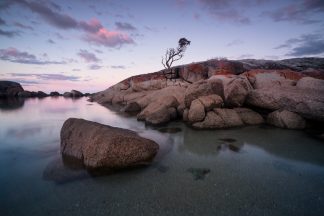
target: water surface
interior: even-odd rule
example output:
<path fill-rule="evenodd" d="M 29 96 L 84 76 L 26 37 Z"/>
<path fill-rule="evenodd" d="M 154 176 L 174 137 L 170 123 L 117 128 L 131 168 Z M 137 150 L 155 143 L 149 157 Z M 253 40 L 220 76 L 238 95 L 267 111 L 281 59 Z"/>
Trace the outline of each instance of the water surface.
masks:
<path fill-rule="evenodd" d="M 0 101 L 0 215 L 209 215 L 324 215 L 324 143 L 310 137 L 303 132 L 258 126 L 224 130 L 196 131 L 189 128 L 180 122 L 174 122 L 164 127 L 147 127 L 133 117 L 123 116 L 97 104 L 88 102 L 85 98 L 76 100 L 60 98 L 53 98 Z M 60 144 L 59 133 L 63 123 L 68 117 L 76 117 L 133 130 L 144 136 L 155 140 L 160 146 L 159 154 L 151 166 L 145 168 L 124 171 L 101 177 L 93 177 L 83 170 L 67 167 L 62 164 L 59 149 Z"/>

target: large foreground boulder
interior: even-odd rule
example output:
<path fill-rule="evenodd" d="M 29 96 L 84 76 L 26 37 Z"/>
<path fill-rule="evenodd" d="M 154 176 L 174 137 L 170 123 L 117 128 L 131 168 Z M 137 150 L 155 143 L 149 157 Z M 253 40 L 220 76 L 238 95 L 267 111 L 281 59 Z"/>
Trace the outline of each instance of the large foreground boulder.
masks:
<path fill-rule="evenodd" d="M 87 169 L 118 169 L 131 167 L 146 164 L 152 160 L 158 151 L 159 145 L 153 141 L 139 136 L 135 132 L 128 130 L 104 125 L 86 120 L 73 118 L 70 118 L 65 121 L 61 130 L 61 152 L 63 156 L 67 156 L 81 160 Z"/>
<path fill-rule="evenodd" d="M 8 81 L 0 81 L 0 97 L 9 97 L 18 96 L 19 91 L 20 92 L 23 92 L 24 90 L 20 84 L 16 82 Z"/>

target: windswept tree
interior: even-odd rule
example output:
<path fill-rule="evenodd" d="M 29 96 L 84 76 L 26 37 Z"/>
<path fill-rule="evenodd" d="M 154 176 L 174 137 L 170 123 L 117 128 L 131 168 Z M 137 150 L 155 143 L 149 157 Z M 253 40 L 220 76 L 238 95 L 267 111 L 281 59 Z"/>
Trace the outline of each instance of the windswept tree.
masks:
<path fill-rule="evenodd" d="M 167 49 L 167 50 L 164 57 L 162 57 L 162 63 L 164 67 L 164 68 L 170 70 L 165 74 L 171 74 L 172 76 L 172 72 L 171 67 L 173 63 L 174 62 L 181 59 L 184 55 L 185 52 L 188 45 L 190 45 L 191 41 L 190 41 L 185 38 L 180 38 L 178 42 L 178 47 L 176 48 L 171 48 Z"/>

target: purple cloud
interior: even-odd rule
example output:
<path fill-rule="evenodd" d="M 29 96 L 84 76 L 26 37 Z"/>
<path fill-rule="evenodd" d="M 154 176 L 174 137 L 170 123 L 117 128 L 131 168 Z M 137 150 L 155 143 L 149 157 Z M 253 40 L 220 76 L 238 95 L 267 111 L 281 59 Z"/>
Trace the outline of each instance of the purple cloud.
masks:
<path fill-rule="evenodd" d="M 126 67 L 122 65 L 112 65 L 111 68 L 116 69 L 125 69 Z"/>
<path fill-rule="evenodd" d="M 3 36 L 10 38 L 17 36 L 18 36 L 21 34 L 17 31 L 7 31 L 0 29 L 0 35 Z"/>
<path fill-rule="evenodd" d="M 0 59 L 6 61 L 7 61 L 24 64 L 36 64 L 40 65 L 49 64 L 65 64 L 65 62 L 50 61 L 37 59 L 36 56 L 27 52 L 23 52 L 16 49 L 17 48 L 10 47 L 6 49 L 0 49 Z"/>
<path fill-rule="evenodd" d="M 310 34 L 306 35 L 302 35 L 301 37 L 297 38 L 293 38 L 288 40 L 283 44 L 275 48 L 276 49 L 277 49 L 287 48 L 291 50 L 285 55 L 290 56 L 294 56 L 296 57 L 310 55 L 317 55 L 324 54 L 324 37 L 320 34 Z"/>
<path fill-rule="evenodd" d="M 14 24 L 15 26 L 20 28 L 23 29 L 34 30 L 31 26 L 25 25 L 18 22 L 14 22 Z"/>
<path fill-rule="evenodd" d="M 118 30 L 127 31 L 134 31 L 138 29 L 129 23 L 125 22 L 115 22 L 116 27 Z"/>
<path fill-rule="evenodd" d="M 63 80 L 75 81 L 79 81 L 81 77 L 77 76 L 70 76 L 62 74 L 56 74 L 52 73 L 50 74 L 45 74 L 27 73 L 9 73 L 7 74 L 13 77 L 34 77 L 43 80 L 58 80 L 65 81 Z"/>
<path fill-rule="evenodd" d="M 14 2 L 18 3 L 28 8 L 33 12 L 36 13 L 42 17 L 45 21 L 54 26 L 64 29 L 77 28 L 78 24 L 78 22 L 73 18 L 71 16 L 54 11 L 45 5 L 39 2 L 30 2 L 23 0 L 18 0 L 20 1 L 15 0 Z"/>
<path fill-rule="evenodd" d="M 311 19 L 312 15 L 324 12 L 324 1 L 322 0 L 305 0 L 298 2 L 294 2 L 290 4 L 284 6 L 274 11 L 267 11 L 262 14 L 270 17 L 273 21 L 277 22 L 284 21 L 290 21 L 299 23 L 304 24 L 311 24 L 320 22 L 323 20 Z"/>
<path fill-rule="evenodd" d="M 60 6 L 57 4 L 53 2 L 50 2 L 50 4 L 52 7 L 53 8 L 58 11 L 61 11 L 62 10 L 61 6 Z"/>
<path fill-rule="evenodd" d="M 95 54 L 88 52 L 87 50 L 81 49 L 78 54 L 78 56 L 80 56 L 84 61 L 88 63 L 91 62 L 98 62 L 101 60 L 97 58 Z"/>
<path fill-rule="evenodd" d="M 97 70 L 102 68 L 102 66 L 95 64 L 93 64 L 89 66 L 89 69 L 92 70 Z"/>
<path fill-rule="evenodd" d="M 3 20 L 0 16 L 0 25 L 5 25 L 6 24 L 5 20 Z"/>
<path fill-rule="evenodd" d="M 52 39 L 48 39 L 47 42 L 51 44 L 55 44 L 55 43 Z"/>
<path fill-rule="evenodd" d="M 133 39 L 127 34 L 116 31 L 111 31 L 103 27 L 99 20 L 95 19 L 91 19 L 90 21 L 79 21 L 70 16 L 71 15 L 61 13 L 60 10 L 53 10 L 45 4 L 41 2 L 32 2 L 24 0 L 13 0 L 9 1 L 6 1 L 6 8 L 13 4 L 18 4 L 23 6 L 29 9 L 40 16 L 49 24 L 58 28 L 63 29 L 70 29 L 81 30 L 85 32 L 85 34 L 82 39 L 92 44 L 100 46 L 112 47 L 119 48 L 125 44 L 134 44 Z M 2 32 L 2 35 L 8 36 L 9 32 Z M 123 27 L 133 27 L 123 25 Z M 55 8 L 53 4 L 50 5 Z"/>
<path fill-rule="evenodd" d="M 243 44 L 244 42 L 241 40 L 237 40 L 239 39 L 235 40 L 234 40 L 227 44 L 226 46 L 231 47 L 229 46 L 234 46 Z"/>
<path fill-rule="evenodd" d="M 87 32 L 94 33 L 98 32 L 99 30 L 103 28 L 103 27 L 99 20 L 95 19 L 91 19 L 91 20 L 87 22 L 83 21 L 80 21 L 79 24 L 80 28 L 81 28 Z"/>
<path fill-rule="evenodd" d="M 238 4 L 232 4 L 237 2 L 233 0 L 200 0 L 198 1 L 202 4 L 204 8 L 208 10 L 211 15 L 213 16 L 218 20 L 223 21 L 227 21 L 242 24 L 248 24 L 251 22 L 249 18 L 243 15 L 242 11 L 237 8 L 236 8 Z"/>

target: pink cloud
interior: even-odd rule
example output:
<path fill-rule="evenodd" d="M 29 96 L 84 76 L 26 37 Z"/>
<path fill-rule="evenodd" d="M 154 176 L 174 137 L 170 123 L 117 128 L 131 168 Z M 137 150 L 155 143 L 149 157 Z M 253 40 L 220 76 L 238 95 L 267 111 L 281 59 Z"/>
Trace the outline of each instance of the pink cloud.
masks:
<path fill-rule="evenodd" d="M 109 31 L 108 29 L 104 28 L 100 28 L 97 32 L 93 33 L 88 33 L 84 36 L 84 40 L 90 43 L 97 44 L 95 45 L 100 45 L 108 47 L 119 47 L 123 45 L 124 44 L 134 44 L 134 42 L 132 38 L 128 35 L 127 34 L 115 31 Z"/>
<path fill-rule="evenodd" d="M 103 27 L 99 20 L 95 18 L 94 18 L 87 22 L 85 21 L 80 21 L 79 24 L 82 29 L 88 32 L 92 32 L 94 33 L 98 31 L 102 28 L 103 28 Z"/>

